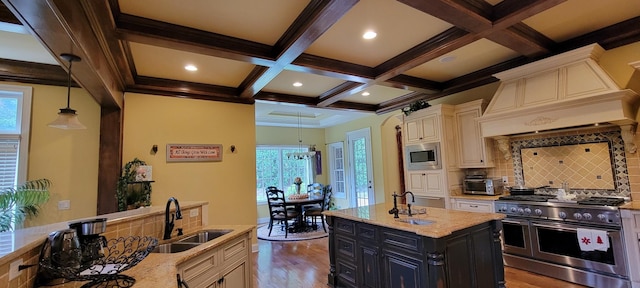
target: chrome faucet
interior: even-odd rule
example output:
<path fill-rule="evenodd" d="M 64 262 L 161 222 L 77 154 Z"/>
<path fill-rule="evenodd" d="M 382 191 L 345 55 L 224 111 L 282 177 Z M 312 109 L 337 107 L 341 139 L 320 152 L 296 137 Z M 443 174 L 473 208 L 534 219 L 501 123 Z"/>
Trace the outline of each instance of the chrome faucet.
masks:
<path fill-rule="evenodd" d="M 414 194 L 410 191 L 407 191 L 403 193 L 398 195 L 395 191 L 392 195 L 394 198 L 393 202 L 394 206 L 393 208 L 389 210 L 389 214 L 394 214 L 394 218 L 399 218 L 398 214 L 399 212 L 398 208 L 397 207 L 397 197 L 403 197 L 407 194 L 410 194 L 412 197 L 412 202 L 415 202 Z M 411 209 L 411 204 L 407 204 L 408 210 L 408 216 L 412 216 Z"/>
<path fill-rule="evenodd" d="M 174 197 L 170 197 L 167 202 L 166 206 L 165 215 L 165 224 L 164 235 L 163 239 L 166 240 L 171 238 L 171 234 L 173 230 L 174 226 L 174 220 L 182 219 L 182 215 L 178 200 Z M 169 220 L 170 208 L 171 201 L 172 202 L 176 203 L 175 204 L 176 209 L 174 214 L 171 214 L 171 220 Z"/>

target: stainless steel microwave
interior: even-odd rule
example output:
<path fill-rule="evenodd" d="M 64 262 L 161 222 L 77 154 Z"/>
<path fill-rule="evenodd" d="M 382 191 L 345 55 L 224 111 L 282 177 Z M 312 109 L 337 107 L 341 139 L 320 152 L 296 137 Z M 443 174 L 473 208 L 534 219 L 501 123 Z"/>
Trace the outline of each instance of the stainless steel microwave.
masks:
<path fill-rule="evenodd" d="M 493 179 L 489 178 L 475 179 L 466 178 L 464 180 L 463 193 L 466 194 L 489 195 L 499 195 L 503 194 L 503 183 L 501 179 L 497 178 Z"/>
<path fill-rule="evenodd" d="M 442 167 L 440 151 L 440 143 L 422 143 L 424 144 L 410 145 L 405 147 L 405 164 L 408 170 L 426 170 L 441 169 Z"/>

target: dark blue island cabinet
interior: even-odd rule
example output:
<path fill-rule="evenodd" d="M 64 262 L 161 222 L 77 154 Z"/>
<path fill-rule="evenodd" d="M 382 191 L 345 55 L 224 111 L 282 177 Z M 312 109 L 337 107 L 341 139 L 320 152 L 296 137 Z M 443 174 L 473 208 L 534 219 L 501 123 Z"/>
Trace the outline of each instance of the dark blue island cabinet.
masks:
<path fill-rule="evenodd" d="M 333 287 L 369 287 L 402 288 L 421 287 L 426 288 L 505 287 L 504 274 L 500 236 L 502 225 L 500 220 L 492 220 L 456 231 L 440 238 L 433 238 L 419 235 L 414 233 L 328 215 L 329 234 L 330 271 L 327 282 Z"/>

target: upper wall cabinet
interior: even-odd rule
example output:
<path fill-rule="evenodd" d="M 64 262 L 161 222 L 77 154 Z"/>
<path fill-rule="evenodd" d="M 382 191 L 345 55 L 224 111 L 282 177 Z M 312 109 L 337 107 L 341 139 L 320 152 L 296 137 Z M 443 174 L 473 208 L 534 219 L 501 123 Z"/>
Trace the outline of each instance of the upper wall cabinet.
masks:
<path fill-rule="evenodd" d="M 405 118 L 405 144 L 427 143 L 440 141 L 439 122 L 437 113 L 424 116 L 420 116 L 415 112 Z"/>
<path fill-rule="evenodd" d="M 455 117 L 459 142 L 457 146 L 458 154 L 458 163 L 460 168 L 485 168 L 494 166 L 492 153 L 493 147 L 493 142 L 491 139 L 482 137 L 480 125 L 476 119 L 482 115 L 484 104 L 484 100 L 478 100 L 458 105 L 456 105 L 454 113 Z"/>

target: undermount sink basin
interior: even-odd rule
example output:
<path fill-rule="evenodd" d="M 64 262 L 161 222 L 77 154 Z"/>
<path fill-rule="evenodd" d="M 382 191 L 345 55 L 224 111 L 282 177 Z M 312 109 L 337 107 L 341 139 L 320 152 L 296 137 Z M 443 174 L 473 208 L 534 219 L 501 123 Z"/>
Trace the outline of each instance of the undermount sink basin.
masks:
<path fill-rule="evenodd" d="M 196 234 L 180 240 L 179 239 L 178 243 L 204 243 L 220 237 L 233 231 L 234 230 L 206 230 L 199 232 Z"/>
<path fill-rule="evenodd" d="M 173 242 L 175 243 L 170 243 L 158 245 L 155 249 L 150 252 L 152 253 L 176 253 L 185 251 L 197 246 L 201 244 L 199 243 L 193 243 Z"/>
<path fill-rule="evenodd" d="M 418 219 L 409 219 L 404 218 L 400 219 L 397 219 L 396 221 L 410 224 L 417 225 L 429 225 L 433 223 L 433 221 Z"/>

